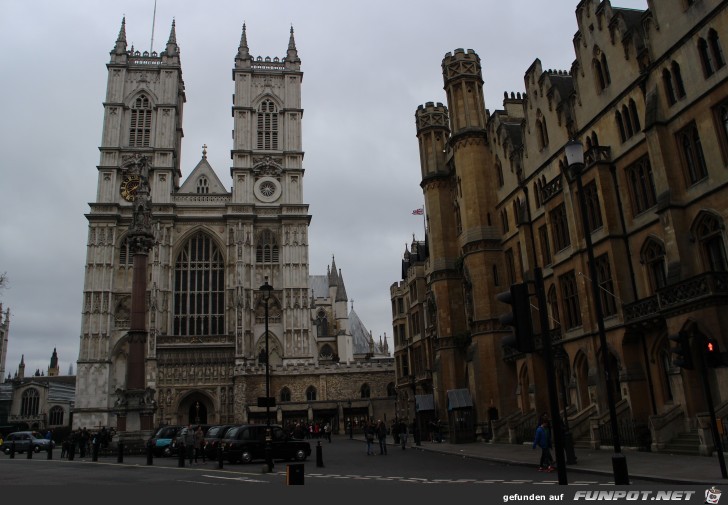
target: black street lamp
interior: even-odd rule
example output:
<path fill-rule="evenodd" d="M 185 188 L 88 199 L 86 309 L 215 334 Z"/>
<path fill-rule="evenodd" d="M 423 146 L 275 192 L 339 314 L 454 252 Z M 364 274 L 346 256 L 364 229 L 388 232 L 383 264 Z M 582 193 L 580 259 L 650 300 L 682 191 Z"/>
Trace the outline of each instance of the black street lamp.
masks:
<path fill-rule="evenodd" d="M 569 181 L 575 181 L 577 185 L 577 190 L 586 247 L 593 301 L 596 315 L 604 376 L 610 420 L 614 452 L 612 461 L 615 485 L 629 485 L 629 479 L 626 458 L 621 451 L 618 422 L 612 380 L 610 376 L 609 353 L 604 323 L 603 310 L 591 236 L 586 201 L 583 193 L 582 172 L 585 166 L 584 161 L 584 153 L 582 143 L 572 139 L 565 145 L 565 153 L 567 161 L 566 174 Z"/>
<path fill-rule="evenodd" d="M 560 380 L 562 389 L 563 409 L 563 434 L 564 448 L 566 455 L 566 464 L 572 465 L 577 463 L 577 459 L 574 448 L 573 441 L 573 437 L 569 430 L 568 417 L 568 395 L 566 387 L 568 363 L 568 357 L 563 347 L 559 347 L 554 350 L 554 359 L 560 371 Z"/>
<path fill-rule="evenodd" d="M 266 387 L 266 433 L 265 460 L 268 467 L 268 471 L 271 472 L 274 466 L 272 456 L 272 437 L 270 411 L 271 402 L 270 389 L 270 374 L 269 351 L 269 301 L 271 292 L 273 288 L 269 285 L 267 276 L 265 276 L 265 283 L 259 288 L 262 292 L 265 303 L 265 365 Z"/>

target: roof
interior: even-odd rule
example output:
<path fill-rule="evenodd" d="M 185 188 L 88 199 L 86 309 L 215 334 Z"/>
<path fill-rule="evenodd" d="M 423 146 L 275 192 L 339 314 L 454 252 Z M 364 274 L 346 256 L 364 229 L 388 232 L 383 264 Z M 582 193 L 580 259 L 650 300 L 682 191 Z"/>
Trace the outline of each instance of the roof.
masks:
<path fill-rule="evenodd" d="M 435 410 L 434 405 L 434 396 L 431 394 L 427 395 L 415 395 L 415 408 L 417 412 Z"/>
<path fill-rule="evenodd" d="M 354 310 L 352 309 L 349 314 L 349 322 L 350 332 L 353 338 L 353 350 L 354 354 L 365 354 L 370 352 L 370 334 Z"/>
<path fill-rule="evenodd" d="M 328 298 L 329 294 L 329 281 L 327 275 L 309 275 L 309 290 L 313 292 L 313 298 Z"/>

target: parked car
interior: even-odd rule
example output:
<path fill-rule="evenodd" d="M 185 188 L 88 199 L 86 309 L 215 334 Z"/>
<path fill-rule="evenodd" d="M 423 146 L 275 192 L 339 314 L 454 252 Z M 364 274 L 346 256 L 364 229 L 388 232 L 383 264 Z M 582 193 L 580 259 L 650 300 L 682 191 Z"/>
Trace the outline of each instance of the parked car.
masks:
<path fill-rule="evenodd" d="M 2 449 L 5 454 L 10 454 L 13 443 L 15 444 L 15 452 L 20 453 L 28 451 L 29 449 L 36 453 L 43 451 L 47 451 L 49 444 L 53 449 L 55 446 L 55 442 L 51 440 L 45 439 L 41 433 L 36 431 L 20 431 L 11 433 L 6 437 L 2 446 Z"/>
<path fill-rule="evenodd" d="M 176 438 L 179 432 L 182 428 L 182 426 L 165 426 L 160 428 L 151 440 L 153 453 L 156 457 L 167 456 L 172 456 L 172 443 Z"/>
<path fill-rule="evenodd" d="M 217 451 L 221 441 L 225 436 L 228 430 L 236 426 L 237 425 L 219 425 L 217 426 L 211 426 L 207 431 L 205 435 L 205 454 L 208 459 L 218 459 Z"/>
<path fill-rule="evenodd" d="M 248 463 L 254 460 L 265 459 L 266 425 L 241 425 L 229 429 L 221 443 L 223 444 L 223 457 L 231 463 L 241 462 Z M 311 455 L 311 447 L 308 442 L 291 438 L 279 425 L 272 425 L 272 459 L 278 459 L 304 461 Z"/>

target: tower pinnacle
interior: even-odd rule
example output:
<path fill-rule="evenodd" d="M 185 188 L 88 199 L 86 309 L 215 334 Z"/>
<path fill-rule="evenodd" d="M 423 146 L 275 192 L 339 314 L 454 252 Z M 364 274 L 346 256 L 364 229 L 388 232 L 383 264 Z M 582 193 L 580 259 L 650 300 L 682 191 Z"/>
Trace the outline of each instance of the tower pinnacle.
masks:
<path fill-rule="evenodd" d="M 178 54 L 179 50 L 176 40 L 176 29 L 175 20 L 173 19 L 171 27 L 170 34 L 166 47 L 166 52 L 167 56 L 174 56 Z"/>
<path fill-rule="evenodd" d="M 244 22 L 242 29 L 242 31 L 240 43 L 236 57 L 236 60 L 246 61 L 250 61 L 252 59 L 249 53 L 249 49 L 247 40 L 246 29 L 246 25 Z"/>
<path fill-rule="evenodd" d="M 289 43 L 287 53 L 286 61 L 293 63 L 300 63 L 300 59 L 297 52 L 294 36 L 294 30 L 292 25 L 290 31 Z"/>
<path fill-rule="evenodd" d="M 123 16 L 120 29 L 113 52 L 113 53 L 118 55 L 125 54 L 127 50 L 127 46 L 125 26 L 125 18 Z"/>

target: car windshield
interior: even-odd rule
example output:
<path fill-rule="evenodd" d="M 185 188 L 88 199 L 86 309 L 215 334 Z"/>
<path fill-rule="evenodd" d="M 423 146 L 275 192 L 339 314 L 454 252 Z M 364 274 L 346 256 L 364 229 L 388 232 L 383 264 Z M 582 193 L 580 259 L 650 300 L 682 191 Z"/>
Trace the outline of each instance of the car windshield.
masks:
<path fill-rule="evenodd" d="M 34 432 L 36 431 L 30 433 L 30 435 L 34 438 L 44 438 L 42 434 L 39 432 Z"/>
<path fill-rule="evenodd" d="M 159 430 L 156 435 L 156 438 L 173 438 L 178 430 L 178 428 L 170 427 L 164 427 Z"/>
<path fill-rule="evenodd" d="M 223 438 L 237 438 L 237 436 L 242 427 L 237 427 L 233 428 L 230 428 L 226 433 Z"/>

